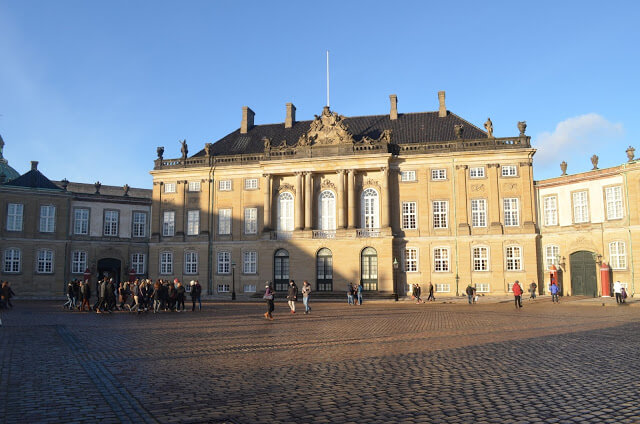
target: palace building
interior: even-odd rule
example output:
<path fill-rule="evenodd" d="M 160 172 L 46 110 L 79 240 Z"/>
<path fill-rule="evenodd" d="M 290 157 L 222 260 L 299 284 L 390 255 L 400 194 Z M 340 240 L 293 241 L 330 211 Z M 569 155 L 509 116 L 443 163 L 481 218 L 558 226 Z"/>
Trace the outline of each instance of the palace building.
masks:
<path fill-rule="evenodd" d="M 297 121 L 295 105 L 287 103 L 284 123 L 255 126 L 253 110 L 243 106 L 241 127 L 189 157 L 185 141 L 180 158 L 166 160 L 160 147 L 153 171 L 153 198 L 149 255 L 149 274 L 201 280 L 208 295 L 250 294 L 264 290 L 264 281 L 272 281 L 277 291 L 285 290 L 289 279 L 308 280 L 315 291 L 344 292 L 349 282 L 362 283 L 368 292 L 406 294 L 410 284 L 432 282 L 443 296 L 460 294 L 470 282 L 483 294 L 507 294 L 513 281 L 537 281 L 539 276 L 537 216 L 532 170 L 533 150 L 523 121 L 514 137 L 494 138 L 490 119 L 485 124 L 485 131 L 446 109 L 444 92 L 438 92 L 439 108 L 435 112 L 401 113 L 397 107 L 397 97 L 391 94 L 389 114 L 346 118 L 326 107 L 313 120 Z"/>

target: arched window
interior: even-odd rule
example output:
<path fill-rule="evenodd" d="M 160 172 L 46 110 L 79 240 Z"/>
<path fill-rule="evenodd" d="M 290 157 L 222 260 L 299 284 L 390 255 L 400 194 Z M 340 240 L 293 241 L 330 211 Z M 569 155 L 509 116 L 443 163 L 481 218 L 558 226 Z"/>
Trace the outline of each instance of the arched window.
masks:
<path fill-rule="evenodd" d="M 378 192 L 372 188 L 367 188 L 362 192 L 361 213 L 361 227 L 365 229 L 375 229 L 379 228 L 379 199 Z"/>
<path fill-rule="evenodd" d="M 288 192 L 282 192 L 278 198 L 278 224 L 277 231 L 289 232 L 294 230 L 294 198 L 292 193 Z"/>
<path fill-rule="evenodd" d="M 332 272 L 333 268 L 332 259 L 332 251 L 326 248 L 323 248 L 318 251 L 317 256 L 316 264 L 317 276 L 317 291 L 332 291 L 332 285 L 333 277 Z"/>
<path fill-rule="evenodd" d="M 320 193 L 319 198 L 318 206 L 319 228 L 321 230 L 336 230 L 336 198 L 334 193 L 328 189 Z"/>
<path fill-rule="evenodd" d="M 364 248 L 361 253 L 361 281 L 362 281 L 364 290 L 378 290 L 378 264 L 377 251 L 371 247 Z"/>

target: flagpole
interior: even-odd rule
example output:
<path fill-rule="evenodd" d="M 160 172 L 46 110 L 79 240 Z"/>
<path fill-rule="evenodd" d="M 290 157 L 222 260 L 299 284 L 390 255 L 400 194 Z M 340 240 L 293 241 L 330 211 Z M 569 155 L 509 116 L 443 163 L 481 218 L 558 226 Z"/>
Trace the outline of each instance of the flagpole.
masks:
<path fill-rule="evenodd" d="M 329 50 L 327 50 L 326 53 L 326 75 L 327 95 L 327 107 L 331 106 L 330 105 L 330 90 L 329 71 Z"/>

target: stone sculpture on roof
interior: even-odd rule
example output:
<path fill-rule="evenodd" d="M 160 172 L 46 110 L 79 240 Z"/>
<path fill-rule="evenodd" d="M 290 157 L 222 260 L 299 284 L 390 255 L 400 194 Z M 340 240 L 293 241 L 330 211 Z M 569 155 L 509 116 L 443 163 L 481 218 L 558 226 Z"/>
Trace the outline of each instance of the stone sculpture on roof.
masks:
<path fill-rule="evenodd" d="M 180 141 L 181 145 L 181 147 L 182 159 L 186 159 L 188 154 L 188 147 L 185 138 L 185 140 Z"/>
<path fill-rule="evenodd" d="M 484 128 L 486 129 L 488 138 L 493 138 L 493 126 L 492 122 L 490 118 L 487 118 L 487 120 L 484 124 Z"/>
<path fill-rule="evenodd" d="M 328 145 L 353 143 L 354 139 L 344 121 L 344 116 L 331 111 L 328 106 L 325 106 L 321 115 L 319 116 L 316 115 L 310 126 L 308 132 L 302 135 L 298 141 L 298 145 L 303 146 L 312 144 L 319 145 Z"/>

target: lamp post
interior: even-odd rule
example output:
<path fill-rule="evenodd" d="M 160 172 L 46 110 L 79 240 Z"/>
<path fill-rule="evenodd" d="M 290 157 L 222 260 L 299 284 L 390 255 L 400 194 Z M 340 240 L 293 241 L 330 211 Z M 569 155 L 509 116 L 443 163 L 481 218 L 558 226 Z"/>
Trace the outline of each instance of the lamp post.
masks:
<path fill-rule="evenodd" d="M 235 283 L 235 266 L 236 266 L 235 262 L 232 262 L 232 300 L 236 300 Z"/>
<path fill-rule="evenodd" d="M 394 294 L 394 299 L 397 303 L 398 300 L 397 283 L 398 276 L 397 278 L 397 272 L 399 265 L 397 258 L 394 257 L 393 263 L 394 275 L 394 282 L 393 286 Z"/>

